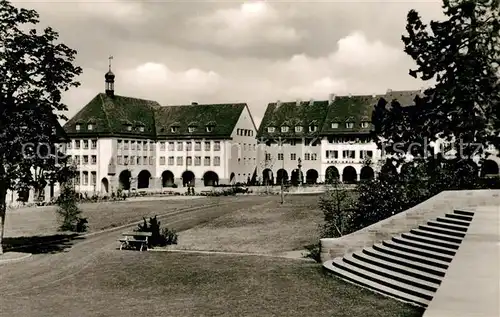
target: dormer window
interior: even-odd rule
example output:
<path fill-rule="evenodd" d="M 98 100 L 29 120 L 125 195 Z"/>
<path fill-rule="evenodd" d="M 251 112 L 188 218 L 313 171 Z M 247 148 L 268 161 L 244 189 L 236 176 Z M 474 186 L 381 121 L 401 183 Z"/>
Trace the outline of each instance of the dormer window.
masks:
<path fill-rule="evenodd" d="M 289 127 L 287 126 L 282 126 L 281 128 L 281 132 L 285 133 L 289 131 Z"/>
<path fill-rule="evenodd" d="M 196 126 L 189 126 L 188 129 L 189 132 L 191 133 L 196 131 Z"/>
<path fill-rule="evenodd" d="M 132 131 L 132 125 L 127 125 L 126 127 L 127 131 Z"/>
<path fill-rule="evenodd" d="M 213 126 L 209 125 L 210 126 L 206 126 L 206 132 L 213 132 Z"/>
<path fill-rule="evenodd" d="M 90 122 L 87 126 L 87 129 L 90 130 L 88 131 L 93 130 L 93 124 L 91 123 Z"/>
<path fill-rule="evenodd" d="M 139 130 L 140 132 L 144 132 L 145 131 L 145 127 L 143 126 L 139 126 Z"/>
<path fill-rule="evenodd" d="M 316 125 L 313 125 L 309 126 L 309 132 L 316 132 L 318 127 Z"/>
<path fill-rule="evenodd" d="M 361 128 L 367 129 L 368 127 L 369 129 L 369 124 L 370 126 L 369 122 L 365 122 L 367 121 L 361 123 Z"/>
<path fill-rule="evenodd" d="M 275 131 L 275 127 L 268 127 L 267 129 L 269 133 L 274 133 Z"/>
<path fill-rule="evenodd" d="M 75 127 L 75 128 L 78 132 L 79 130 L 80 132 L 81 126 L 80 124 L 76 124 Z"/>
<path fill-rule="evenodd" d="M 331 124 L 331 128 L 334 129 L 340 128 L 339 127 L 339 123 L 337 122 L 332 122 Z"/>
<path fill-rule="evenodd" d="M 170 130 L 171 130 L 172 133 L 177 133 L 179 129 L 179 127 L 177 126 L 172 126 Z"/>
<path fill-rule="evenodd" d="M 352 122 L 346 122 L 346 128 L 348 129 L 352 129 L 354 127 L 354 123 Z"/>
<path fill-rule="evenodd" d="M 301 126 L 296 126 L 295 128 L 295 132 L 299 133 L 303 131 L 303 127 Z"/>

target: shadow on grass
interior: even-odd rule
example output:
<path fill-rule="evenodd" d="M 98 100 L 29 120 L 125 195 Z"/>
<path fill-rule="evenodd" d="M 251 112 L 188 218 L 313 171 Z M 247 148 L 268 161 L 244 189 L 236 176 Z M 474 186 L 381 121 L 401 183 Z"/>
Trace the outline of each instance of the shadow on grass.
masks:
<path fill-rule="evenodd" d="M 55 253 L 62 252 L 71 247 L 78 240 L 86 239 L 75 233 L 72 234 L 59 234 L 47 236 L 14 237 L 7 237 L 3 239 L 3 243 L 4 251 L 12 251 L 32 253 L 32 254 Z"/>

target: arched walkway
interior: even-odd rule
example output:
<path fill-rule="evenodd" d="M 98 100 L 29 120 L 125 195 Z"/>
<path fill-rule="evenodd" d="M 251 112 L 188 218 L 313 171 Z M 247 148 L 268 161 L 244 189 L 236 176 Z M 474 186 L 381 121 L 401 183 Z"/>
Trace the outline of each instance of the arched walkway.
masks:
<path fill-rule="evenodd" d="M 163 172 L 161 176 L 162 178 L 162 187 L 170 187 L 174 185 L 175 181 L 174 174 L 169 170 L 167 170 Z"/>
<path fill-rule="evenodd" d="M 235 181 L 235 173 L 234 172 L 230 174 L 230 182 L 232 185 Z"/>
<path fill-rule="evenodd" d="M 481 169 L 481 177 L 496 176 L 498 176 L 499 172 L 499 167 L 497 163 L 495 161 L 491 160 L 488 159 L 483 162 Z"/>
<path fill-rule="evenodd" d="M 182 178 L 183 186 L 194 186 L 195 176 L 193 172 L 191 171 L 184 171 L 182 174 Z"/>
<path fill-rule="evenodd" d="M 271 169 L 268 168 L 263 171 L 262 180 L 263 178 L 263 184 L 266 185 L 272 185 L 274 183 L 273 180 L 273 173 Z"/>
<path fill-rule="evenodd" d="M 293 186 L 297 186 L 299 183 L 300 177 L 299 173 L 300 175 L 299 169 L 294 169 L 291 174 L 291 178 L 290 179 L 291 183 Z"/>
<path fill-rule="evenodd" d="M 219 179 L 218 174 L 212 171 L 206 171 L 203 176 L 204 186 L 215 186 L 219 184 Z"/>
<path fill-rule="evenodd" d="M 356 183 L 357 177 L 357 173 L 354 167 L 350 166 L 346 166 L 343 171 L 342 180 L 343 182 L 347 184 L 351 184 Z"/>
<path fill-rule="evenodd" d="M 109 182 L 107 178 L 103 178 L 101 181 L 101 192 L 105 194 L 108 194 L 109 190 Z"/>
<path fill-rule="evenodd" d="M 123 170 L 119 175 L 119 188 L 125 190 L 130 190 L 131 182 L 131 172 L 128 170 Z"/>
<path fill-rule="evenodd" d="M 283 169 L 279 169 L 277 172 L 277 175 L 276 180 L 277 184 L 281 184 L 283 180 L 284 185 L 285 184 L 286 184 L 288 180 L 288 173 L 287 171 Z"/>
<path fill-rule="evenodd" d="M 369 166 L 365 166 L 361 169 L 360 174 L 360 180 L 369 180 L 374 178 L 374 173 L 373 169 Z"/>
<path fill-rule="evenodd" d="M 150 172 L 146 170 L 142 170 L 138 175 L 138 177 L 137 188 L 140 189 L 149 188 L 149 182 L 151 177 L 151 173 Z"/>
<path fill-rule="evenodd" d="M 318 179 L 319 175 L 318 171 L 314 169 L 309 169 L 306 173 L 306 183 L 309 184 L 316 184 Z"/>
<path fill-rule="evenodd" d="M 327 183 L 331 183 L 335 180 L 338 180 L 340 175 L 338 169 L 334 166 L 330 166 L 326 169 L 325 176 L 325 182 Z"/>

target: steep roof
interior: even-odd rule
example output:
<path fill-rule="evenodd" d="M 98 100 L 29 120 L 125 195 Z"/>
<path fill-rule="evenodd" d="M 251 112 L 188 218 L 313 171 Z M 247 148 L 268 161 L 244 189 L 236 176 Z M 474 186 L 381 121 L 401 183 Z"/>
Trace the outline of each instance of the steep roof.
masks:
<path fill-rule="evenodd" d="M 421 91 L 390 91 L 382 95 L 368 95 L 336 96 L 330 106 L 327 101 L 315 101 L 311 107 L 310 102 L 301 102 L 299 107 L 295 102 L 289 102 L 281 103 L 281 107 L 276 107 L 276 103 L 270 103 L 267 108 L 257 135 L 258 138 L 266 138 L 272 136 L 273 138 L 282 137 L 289 138 L 306 136 L 310 134 L 317 135 L 349 134 L 356 133 L 369 133 L 371 126 L 369 123 L 367 127 L 362 127 L 363 122 L 370 123 L 373 110 L 378 101 L 383 98 L 389 103 L 396 98 L 402 106 L 411 106 L 414 99 Z M 313 133 L 309 133 L 308 127 L 309 123 L 315 119 L 319 126 L 318 132 Z M 290 126 L 289 131 L 285 133 L 281 131 L 280 127 L 284 122 Z M 302 125 L 304 133 L 295 133 L 294 126 Z M 267 127 L 275 127 L 275 132 L 269 133 Z M 345 123 L 353 123 L 353 128 L 347 128 Z M 339 123 L 337 128 L 332 128 L 332 123 Z"/>
<path fill-rule="evenodd" d="M 230 136 L 246 104 L 242 103 L 234 104 L 225 104 L 162 106 L 156 101 L 120 96 L 116 95 L 111 97 L 103 93 L 99 93 L 81 110 L 64 125 L 64 130 L 71 136 L 87 137 L 104 136 L 141 137 L 154 139 L 159 138 L 188 138 L 192 137 L 219 138 L 226 138 Z M 197 127 L 193 132 L 188 131 L 190 125 Z M 77 123 L 81 125 L 80 131 L 75 130 Z M 88 124 L 92 124 L 92 130 L 87 129 Z M 175 133 L 171 130 L 173 126 L 177 127 Z"/>
<path fill-rule="evenodd" d="M 256 136 L 261 139 L 283 137 L 312 137 L 317 136 L 323 124 L 328 111 L 328 101 L 316 101 L 312 103 L 309 101 L 303 101 L 297 102 L 293 102 L 269 103 Z M 317 126 L 317 131 L 310 132 L 308 127 L 312 125 Z M 289 126 L 288 132 L 281 132 L 281 126 Z M 295 126 L 303 126 L 302 132 L 295 132 Z M 276 128 L 275 132 L 269 133 L 267 128 L 272 126 Z"/>
<path fill-rule="evenodd" d="M 217 138 L 226 138 L 230 136 L 242 112 L 247 105 L 244 103 L 238 103 L 234 104 L 200 104 L 167 106 L 155 108 L 156 130 L 158 138 L 187 138 L 194 137 Z M 192 132 L 188 128 L 194 128 Z M 174 126 L 176 130 L 172 130 Z"/>

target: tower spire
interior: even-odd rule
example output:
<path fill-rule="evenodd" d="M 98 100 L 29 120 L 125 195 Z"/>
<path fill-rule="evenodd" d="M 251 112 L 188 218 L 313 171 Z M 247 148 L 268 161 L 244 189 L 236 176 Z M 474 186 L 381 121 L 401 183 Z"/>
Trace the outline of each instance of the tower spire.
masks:
<path fill-rule="evenodd" d="M 115 76 L 113 72 L 111 70 L 111 61 L 113 58 L 113 56 L 109 56 L 108 58 L 109 62 L 109 69 L 107 73 L 105 75 L 105 91 L 107 96 L 113 97 L 114 95 L 114 82 Z"/>

